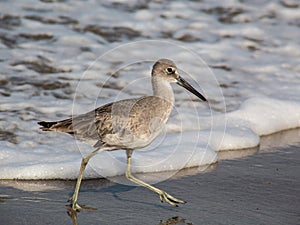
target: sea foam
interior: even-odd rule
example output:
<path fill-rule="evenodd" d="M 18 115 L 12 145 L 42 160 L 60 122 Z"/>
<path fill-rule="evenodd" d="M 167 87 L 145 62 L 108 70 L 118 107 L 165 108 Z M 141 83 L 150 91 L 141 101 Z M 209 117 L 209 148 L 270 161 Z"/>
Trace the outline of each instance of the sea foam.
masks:
<path fill-rule="evenodd" d="M 134 152 L 132 170 L 136 173 L 147 173 L 152 172 L 175 171 L 185 168 L 199 166 L 209 165 L 217 161 L 217 156 L 216 152 L 223 151 L 252 148 L 259 145 L 259 136 L 268 134 L 287 129 L 298 127 L 300 126 L 300 103 L 266 98 L 252 98 L 247 100 L 236 110 L 223 115 L 218 116 L 226 119 L 226 127 L 216 125 L 216 126 L 209 129 L 197 130 L 184 127 L 181 133 L 167 133 L 158 138 L 152 144 L 145 148 Z M 42 133 L 36 130 L 36 136 L 33 141 L 25 141 L 22 145 L 22 151 L 19 151 L 16 144 L 5 141 L 1 142 L 0 156 L 1 162 L 0 179 L 75 179 L 78 173 L 80 163 L 82 156 L 93 150 L 90 146 L 75 141 L 67 135 L 59 133 Z M 112 177 L 124 174 L 126 166 L 126 157 L 124 151 L 114 151 L 101 153 L 93 158 L 85 173 L 85 178 L 108 177 Z M 38 139 L 45 144 L 37 145 L 35 144 Z M 201 117 L 202 120 L 209 120 L 209 118 Z"/>

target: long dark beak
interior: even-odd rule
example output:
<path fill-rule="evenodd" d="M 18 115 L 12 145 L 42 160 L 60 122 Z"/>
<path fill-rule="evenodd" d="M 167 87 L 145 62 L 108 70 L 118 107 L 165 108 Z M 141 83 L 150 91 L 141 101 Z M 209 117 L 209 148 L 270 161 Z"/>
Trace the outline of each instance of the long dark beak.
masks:
<path fill-rule="evenodd" d="M 177 80 L 177 84 L 183 87 L 195 95 L 203 101 L 207 101 L 207 99 L 195 89 L 186 81 L 182 78 L 180 76 L 175 80 Z"/>

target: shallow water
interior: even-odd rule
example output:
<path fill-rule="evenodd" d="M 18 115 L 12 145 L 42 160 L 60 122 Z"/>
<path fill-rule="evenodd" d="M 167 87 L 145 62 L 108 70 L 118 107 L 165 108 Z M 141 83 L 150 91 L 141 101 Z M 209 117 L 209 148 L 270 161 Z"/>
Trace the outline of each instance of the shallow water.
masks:
<path fill-rule="evenodd" d="M 0 82 L 0 178 L 5 179 L 72 179 L 76 177 L 82 154 L 86 154 L 92 148 L 87 145 L 75 142 L 67 135 L 39 132 L 36 122 L 40 120 L 59 120 L 92 109 L 96 106 L 118 99 L 135 97 L 151 94 L 150 71 L 153 62 L 159 58 L 167 57 L 175 61 L 183 75 L 187 79 L 209 99 L 209 105 L 200 103 L 182 89 L 175 87 L 176 108 L 172 114 L 165 134 L 149 147 L 134 154 L 134 171 L 143 173 L 176 170 L 188 167 L 208 165 L 217 161 L 217 152 L 226 150 L 255 148 L 262 142 L 260 136 L 300 126 L 300 68 L 299 64 L 300 6 L 298 2 L 293 0 L 275 1 L 230 1 L 221 3 L 217 1 L 154 2 L 144 1 L 107 1 L 101 4 L 97 1 L 89 0 L 83 2 L 77 1 L 22 1 L 0 2 L 0 63 L 1 67 Z M 123 151 L 96 156 L 86 174 L 87 179 L 102 176 L 114 176 L 124 174 L 125 156 Z"/>

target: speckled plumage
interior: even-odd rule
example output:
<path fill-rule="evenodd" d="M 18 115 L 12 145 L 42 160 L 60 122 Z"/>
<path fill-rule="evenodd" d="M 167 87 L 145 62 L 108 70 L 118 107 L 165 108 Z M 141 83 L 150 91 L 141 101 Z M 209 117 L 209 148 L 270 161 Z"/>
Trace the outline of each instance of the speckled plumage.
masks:
<path fill-rule="evenodd" d="M 127 162 L 126 177 L 133 182 L 145 187 L 159 195 L 161 199 L 174 206 L 179 203 L 185 203 L 184 201 L 177 199 L 165 192 L 136 178 L 131 174 L 130 169 L 132 151 L 147 146 L 162 132 L 173 108 L 174 102 L 174 94 L 170 83 L 176 83 L 188 90 L 204 101 L 207 101 L 204 97 L 183 79 L 179 75 L 176 66 L 172 61 L 165 59 L 160 59 L 154 65 L 152 71 L 152 81 L 153 95 L 139 98 L 123 100 L 104 105 L 90 112 L 70 118 L 65 120 L 53 122 L 39 122 L 43 131 L 54 131 L 67 133 L 73 135 L 80 140 L 92 143 L 96 150 L 83 157 L 74 193 L 71 199 L 71 209 L 76 212 L 82 208 L 77 202 L 79 190 L 84 171 L 89 159 L 98 153 L 104 151 L 122 149 L 126 150 L 127 156 Z"/>
<path fill-rule="evenodd" d="M 43 126 L 41 130 L 48 131 L 54 131 L 67 133 L 75 136 L 77 139 L 91 143 L 96 147 L 109 147 L 109 150 L 126 149 L 133 149 L 145 147 L 152 142 L 154 138 L 158 136 L 169 118 L 173 105 L 169 102 L 161 98 L 154 96 L 145 97 L 134 99 L 124 100 L 104 105 L 90 112 L 64 120 L 55 122 L 40 122 L 39 124 Z M 151 107 L 151 113 L 149 113 L 149 107 Z"/>
<path fill-rule="evenodd" d="M 165 68 L 169 67 L 176 68 L 175 64 L 171 61 L 166 59 L 162 59 L 154 64 L 152 72 L 153 96 L 148 96 L 139 98 L 122 100 L 104 105 L 90 112 L 61 121 L 51 122 L 38 122 L 44 127 L 40 128 L 45 131 L 54 131 L 67 133 L 75 136 L 77 139 L 88 142 L 97 147 L 108 147 L 108 150 L 127 149 L 133 149 L 145 147 L 152 142 L 154 138 L 158 136 L 164 128 L 167 121 L 172 110 L 174 102 L 174 96 L 169 82 L 174 82 L 174 76 L 162 76 L 165 72 Z"/>

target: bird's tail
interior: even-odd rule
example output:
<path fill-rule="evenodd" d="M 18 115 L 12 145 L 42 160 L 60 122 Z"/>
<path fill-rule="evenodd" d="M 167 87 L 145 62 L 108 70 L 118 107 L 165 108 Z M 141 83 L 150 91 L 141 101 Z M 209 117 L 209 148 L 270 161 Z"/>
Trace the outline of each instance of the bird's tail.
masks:
<path fill-rule="evenodd" d="M 50 128 L 59 122 L 51 122 L 41 121 L 37 123 L 43 127 L 40 127 L 41 130 L 45 131 L 49 131 L 53 130 Z"/>
<path fill-rule="evenodd" d="M 37 123 L 43 127 L 39 128 L 44 131 L 52 131 L 63 132 L 67 133 L 72 134 L 74 133 L 73 128 L 72 122 L 72 118 L 70 118 L 65 120 L 59 121 L 50 122 L 42 121 L 41 121 Z"/>

